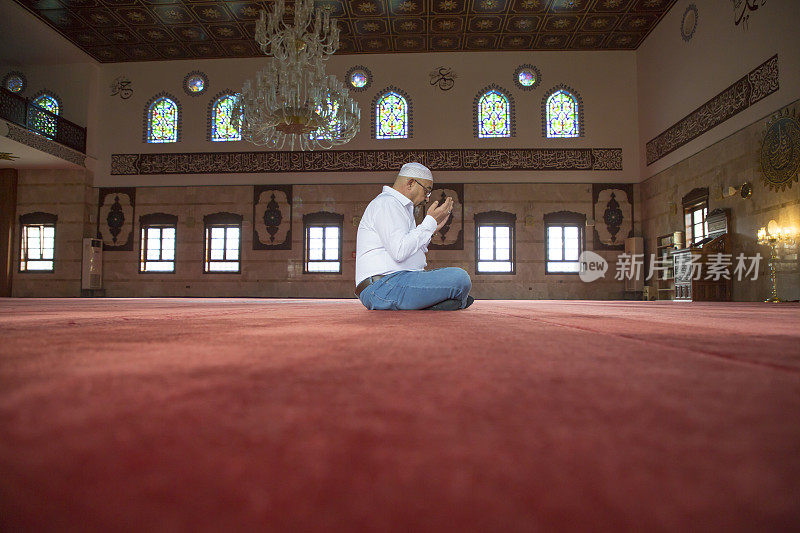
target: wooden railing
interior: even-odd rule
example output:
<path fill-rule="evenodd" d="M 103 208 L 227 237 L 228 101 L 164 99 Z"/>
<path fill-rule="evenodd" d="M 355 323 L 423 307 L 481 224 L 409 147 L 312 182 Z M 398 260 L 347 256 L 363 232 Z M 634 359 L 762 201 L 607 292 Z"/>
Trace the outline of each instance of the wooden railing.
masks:
<path fill-rule="evenodd" d="M 0 118 L 21 126 L 31 131 L 44 136 L 61 144 L 85 154 L 86 150 L 86 128 L 79 126 L 32 103 L 28 99 L 0 87 Z"/>

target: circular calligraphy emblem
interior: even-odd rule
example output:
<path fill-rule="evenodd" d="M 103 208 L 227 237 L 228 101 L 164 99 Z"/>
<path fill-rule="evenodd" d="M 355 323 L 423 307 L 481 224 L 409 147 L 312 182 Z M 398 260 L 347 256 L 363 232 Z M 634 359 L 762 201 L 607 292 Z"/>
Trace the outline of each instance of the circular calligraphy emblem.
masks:
<path fill-rule="evenodd" d="M 760 156 L 760 165 L 762 173 L 762 179 L 769 188 L 779 191 L 792 186 L 793 181 L 798 181 L 798 172 L 800 168 L 800 123 L 795 116 L 784 115 L 778 117 L 768 125 L 762 144 Z"/>

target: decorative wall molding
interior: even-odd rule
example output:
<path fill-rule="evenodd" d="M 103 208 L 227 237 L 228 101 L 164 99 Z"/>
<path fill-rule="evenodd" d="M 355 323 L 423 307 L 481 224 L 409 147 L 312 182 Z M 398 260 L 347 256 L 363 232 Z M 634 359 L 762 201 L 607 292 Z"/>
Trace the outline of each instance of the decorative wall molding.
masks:
<path fill-rule="evenodd" d="M 5 123 L 8 129 L 4 136 L 8 138 L 62 159 L 79 166 L 85 167 L 86 155 L 55 142 L 41 135 L 36 134 L 26 129 L 4 121 L 0 123 Z"/>
<path fill-rule="evenodd" d="M 111 154 L 111 175 L 213 174 L 236 173 L 360 172 L 358 171 L 377 172 L 396 171 L 407 161 L 417 161 L 437 171 L 481 171 L 485 170 L 540 171 L 622 171 L 622 148 L 574 148 L 570 149 L 550 148 L 528 149 L 451 149 L 324 151 L 224 152 L 127 154 Z"/>
<path fill-rule="evenodd" d="M 778 58 L 776 54 L 701 106 L 648 142 L 646 144 L 647 166 L 655 162 L 761 100 L 779 89 L 779 71 Z"/>

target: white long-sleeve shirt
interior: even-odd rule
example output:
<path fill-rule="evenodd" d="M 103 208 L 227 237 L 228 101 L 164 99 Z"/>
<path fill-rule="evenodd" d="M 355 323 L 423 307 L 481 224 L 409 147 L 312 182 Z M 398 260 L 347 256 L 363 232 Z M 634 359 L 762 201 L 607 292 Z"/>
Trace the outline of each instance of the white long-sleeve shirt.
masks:
<path fill-rule="evenodd" d="M 430 240 L 438 225 L 435 219 L 428 214 L 418 227 L 414 219 L 412 201 L 391 187 L 384 186 L 382 193 L 370 202 L 362 217 L 357 231 L 355 281 L 356 285 L 368 277 L 402 271 L 423 271 L 427 263 L 425 255 Z"/>

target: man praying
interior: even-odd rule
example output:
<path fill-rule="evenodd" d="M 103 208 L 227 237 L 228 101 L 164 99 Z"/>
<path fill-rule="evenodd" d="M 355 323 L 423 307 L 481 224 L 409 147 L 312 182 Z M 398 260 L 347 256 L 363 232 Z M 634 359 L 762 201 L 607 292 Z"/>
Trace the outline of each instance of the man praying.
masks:
<path fill-rule="evenodd" d="M 453 209 L 453 199 L 448 197 L 441 205 L 436 201 L 431 204 L 423 221 L 417 226 L 414 217 L 414 207 L 422 205 L 429 199 L 433 189 L 433 177 L 431 171 L 421 163 L 411 162 L 403 165 L 392 187 L 384 186 L 382 191 L 367 207 L 361 219 L 357 233 L 355 279 L 356 285 L 355 294 L 369 310 L 455 310 L 467 308 L 474 300 L 469 294 L 472 285 L 469 274 L 461 268 L 453 267 L 425 271 L 427 248 L 432 236 L 444 226 Z"/>

